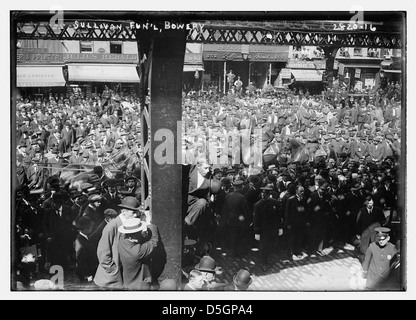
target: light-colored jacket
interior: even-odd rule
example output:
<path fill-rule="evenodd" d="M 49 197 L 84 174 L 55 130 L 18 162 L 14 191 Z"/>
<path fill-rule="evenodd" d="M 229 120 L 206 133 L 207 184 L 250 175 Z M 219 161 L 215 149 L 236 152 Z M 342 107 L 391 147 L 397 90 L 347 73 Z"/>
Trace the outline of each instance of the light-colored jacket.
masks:
<path fill-rule="evenodd" d="M 97 255 L 99 263 L 94 279 L 95 284 L 101 287 L 116 289 L 122 289 L 123 287 L 122 273 L 120 271 L 119 245 L 120 235 L 118 228 L 123 224 L 119 215 L 118 217 L 109 222 L 103 230 L 101 238 L 98 244 Z"/>

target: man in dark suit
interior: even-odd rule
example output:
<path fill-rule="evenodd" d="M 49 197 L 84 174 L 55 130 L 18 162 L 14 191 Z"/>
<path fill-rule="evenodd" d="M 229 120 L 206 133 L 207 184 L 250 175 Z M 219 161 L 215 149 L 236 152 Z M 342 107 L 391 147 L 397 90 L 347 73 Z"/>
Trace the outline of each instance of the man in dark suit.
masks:
<path fill-rule="evenodd" d="M 247 250 L 246 245 L 246 236 L 248 229 L 248 227 L 252 221 L 249 220 L 250 217 L 249 212 L 249 206 L 248 202 L 246 198 L 243 194 L 244 186 L 242 180 L 238 180 L 233 183 L 235 190 L 226 196 L 226 205 L 228 209 L 228 217 L 227 224 L 229 231 L 231 248 L 235 256 L 238 257 L 242 256 Z"/>
<path fill-rule="evenodd" d="M 250 274 L 250 272 L 244 269 L 240 269 L 234 276 L 233 278 L 233 282 L 228 284 L 223 287 L 222 286 L 222 290 L 227 291 L 246 291 L 249 287 L 252 284 L 253 280 Z"/>
<path fill-rule="evenodd" d="M 285 229 L 288 234 L 288 247 L 289 255 L 295 260 L 299 260 L 303 258 L 302 249 L 303 245 L 306 244 L 306 240 L 307 230 L 309 223 L 309 216 L 308 209 L 307 200 L 304 195 L 305 191 L 303 185 L 298 185 L 296 189 L 296 194 L 288 199 L 286 203 L 285 211 L 285 217 L 284 221 Z"/>
<path fill-rule="evenodd" d="M 47 243 L 47 258 L 50 265 L 59 265 L 65 268 L 68 266 L 68 259 L 71 255 L 73 250 L 72 241 L 71 242 L 72 237 L 71 208 L 63 204 L 65 200 L 65 198 L 62 192 L 55 192 L 52 196 L 51 206 L 45 209 L 43 220 L 43 233 Z"/>
<path fill-rule="evenodd" d="M 331 203 L 330 196 L 328 192 L 329 184 L 323 180 L 320 180 L 318 189 L 312 192 L 309 197 L 307 201 L 309 207 L 308 209 L 310 213 L 310 231 L 312 251 L 315 251 L 322 256 L 326 254 L 322 251 L 328 246 L 328 227 L 333 215 L 333 209 Z"/>
<path fill-rule="evenodd" d="M 106 191 L 103 196 L 104 206 L 107 208 L 111 208 L 115 210 L 117 209 L 119 204 L 121 203 L 121 199 L 118 193 L 117 188 L 117 181 L 114 179 L 110 179 L 105 182 L 106 190 Z"/>
<path fill-rule="evenodd" d="M 104 219 L 101 215 L 99 209 L 101 205 L 102 201 L 102 196 L 98 194 L 93 194 L 89 196 L 88 201 L 88 205 L 84 210 L 82 216 L 86 216 L 90 218 L 94 223 L 93 230 L 93 232 Z"/>
<path fill-rule="evenodd" d="M 75 250 L 76 264 L 76 273 L 78 276 L 81 284 L 87 284 L 92 283 L 96 270 L 98 266 L 98 261 L 96 251 L 96 247 L 91 241 L 89 237 L 92 231 L 93 226 L 93 222 L 87 217 L 81 217 L 77 222 L 76 227 L 78 230 L 78 234 L 74 243 Z"/>
<path fill-rule="evenodd" d="M 267 271 L 268 258 L 276 247 L 279 234 L 279 229 L 283 228 L 283 216 L 281 208 L 281 204 L 277 199 L 272 198 L 271 193 L 273 190 L 273 185 L 268 185 L 261 188 L 262 192 L 262 199 L 255 204 L 253 211 L 254 218 L 253 222 L 254 226 L 255 240 L 260 241 L 259 246 L 260 258 L 263 271 Z"/>
<path fill-rule="evenodd" d="M 96 249 L 100 240 L 104 229 L 109 223 L 110 222 L 118 216 L 118 211 L 115 210 L 110 208 L 108 208 L 104 210 L 104 220 L 97 226 L 95 230 L 94 229 L 89 237 L 94 245 Z"/>

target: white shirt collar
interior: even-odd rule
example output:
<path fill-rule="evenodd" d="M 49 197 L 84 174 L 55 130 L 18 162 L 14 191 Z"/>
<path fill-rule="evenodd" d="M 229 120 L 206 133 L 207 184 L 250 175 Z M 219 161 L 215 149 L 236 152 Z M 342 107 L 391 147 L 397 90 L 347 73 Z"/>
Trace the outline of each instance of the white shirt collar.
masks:
<path fill-rule="evenodd" d="M 88 236 L 84 234 L 80 231 L 79 230 L 79 234 L 88 240 L 89 240 Z"/>

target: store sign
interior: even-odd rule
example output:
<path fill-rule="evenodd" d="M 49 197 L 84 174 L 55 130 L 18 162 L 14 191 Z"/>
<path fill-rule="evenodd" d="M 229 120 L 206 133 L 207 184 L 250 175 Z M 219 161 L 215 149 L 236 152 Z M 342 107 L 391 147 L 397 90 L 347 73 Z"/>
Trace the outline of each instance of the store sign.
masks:
<path fill-rule="evenodd" d="M 241 54 L 242 49 L 242 45 L 224 44 L 204 44 L 203 49 L 203 51 L 222 52 L 240 52 Z"/>
<path fill-rule="evenodd" d="M 361 76 L 361 69 L 360 68 L 356 68 L 355 71 L 355 78 L 360 78 Z"/>
<path fill-rule="evenodd" d="M 18 55 L 19 54 L 32 53 L 48 53 L 48 49 L 46 48 L 21 48 L 17 50 Z"/>
<path fill-rule="evenodd" d="M 205 44 L 203 48 L 203 59 L 206 61 L 244 61 L 242 53 L 243 53 L 243 45 L 225 44 Z M 287 61 L 289 53 L 289 46 L 277 46 L 255 45 L 249 45 L 248 52 L 247 60 L 253 62 L 268 62 Z"/>
<path fill-rule="evenodd" d="M 185 57 L 184 62 L 186 64 L 202 64 L 202 54 L 200 53 L 185 53 Z"/>
<path fill-rule="evenodd" d="M 301 61 L 289 60 L 286 66 L 287 68 L 300 69 L 326 69 L 326 62 L 324 61 Z"/>
<path fill-rule="evenodd" d="M 65 62 L 88 62 L 111 63 L 137 63 L 138 59 L 138 54 L 117 54 L 95 53 L 17 53 L 17 64 L 52 64 L 56 63 L 61 64 Z"/>
<path fill-rule="evenodd" d="M 203 52 L 203 59 L 206 61 L 244 61 L 243 57 L 241 52 Z M 253 62 L 267 62 L 286 61 L 289 54 L 282 52 L 278 53 L 250 53 L 248 56 L 248 61 Z"/>

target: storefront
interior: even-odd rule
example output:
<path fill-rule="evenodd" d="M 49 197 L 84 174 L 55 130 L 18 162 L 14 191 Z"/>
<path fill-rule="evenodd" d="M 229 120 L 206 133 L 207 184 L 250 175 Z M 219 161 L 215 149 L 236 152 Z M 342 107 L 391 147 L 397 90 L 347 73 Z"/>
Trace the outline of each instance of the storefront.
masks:
<path fill-rule="evenodd" d="M 370 90 L 378 87 L 380 83 L 380 64 L 382 60 L 377 58 L 349 59 L 343 59 L 339 58 L 338 73 L 340 83 L 344 84 L 349 92 L 358 93 L 368 90 Z"/>
<path fill-rule="evenodd" d="M 203 46 L 203 59 L 206 79 L 210 79 L 210 85 L 217 87 L 220 92 L 227 92 L 230 87 L 228 79 L 236 81 L 239 76 L 245 89 L 251 81 L 258 88 L 262 88 L 268 84 L 273 84 L 277 77 L 279 72 L 285 65 L 288 59 L 289 51 L 289 46 L 245 45 L 236 44 L 229 45 L 207 44 Z M 232 72 L 232 76 L 226 76 Z"/>
<path fill-rule="evenodd" d="M 17 49 L 16 85 L 17 91 L 16 93 L 18 97 L 23 96 L 30 96 L 42 98 L 44 97 L 48 97 L 52 89 L 54 93 L 65 94 L 66 88 L 65 70 L 62 55 L 56 54 L 49 54 L 46 49 L 31 48 Z"/>
<path fill-rule="evenodd" d="M 137 68 L 138 58 L 137 54 L 81 53 L 49 53 L 46 49 L 30 48 L 26 48 L 17 51 L 17 81 L 16 86 L 18 90 L 17 94 L 22 95 L 35 95 L 43 98 L 48 96 L 48 92 L 52 92 L 64 95 L 73 91 L 74 88 L 80 89 L 82 97 L 89 97 L 92 95 L 101 93 L 106 85 L 115 92 L 122 93 L 120 92 L 132 93 L 137 92 L 139 80 L 140 81 Z"/>
<path fill-rule="evenodd" d="M 380 86 L 384 89 L 388 84 L 389 83 L 397 83 L 401 84 L 402 80 L 402 70 L 401 57 L 393 57 L 393 58 L 382 61 L 380 65 L 381 66 L 380 73 Z"/>
<path fill-rule="evenodd" d="M 326 64 L 325 60 L 320 59 L 318 60 L 312 60 L 308 61 L 298 60 L 289 60 L 287 63 L 286 68 L 282 69 L 278 77 L 281 81 L 282 85 L 286 85 L 291 89 L 293 89 L 297 91 L 301 90 L 305 93 L 307 91 L 312 94 L 320 94 L 323 89 L 323 76 L 326 68 Z"/>
<path fill-rule="evenodd" d="M 124 92 L 129 94 L 133 93 L 137 90 L 139 81 L 140 81 L 136 65 L 120 64 L 91 64 L 87 65 L 83 64 L 68 64 L 68 80 L 71 85 L 77 85 L 85 91 L 87 98 L 91 95 L 101 94 L 105 86 L 106 85 L 115 92 Z"/>
<path fill-rule="evenodd" d="M 183 74 L 183 90 L 186 94 L 190 91 L 198 91 L 203 89 L 203 81 L 205 77 L 204 73 L 204 69 L 202 59 L 202 53 L 190 53 L 186 52 L 185 54 Z"/>

